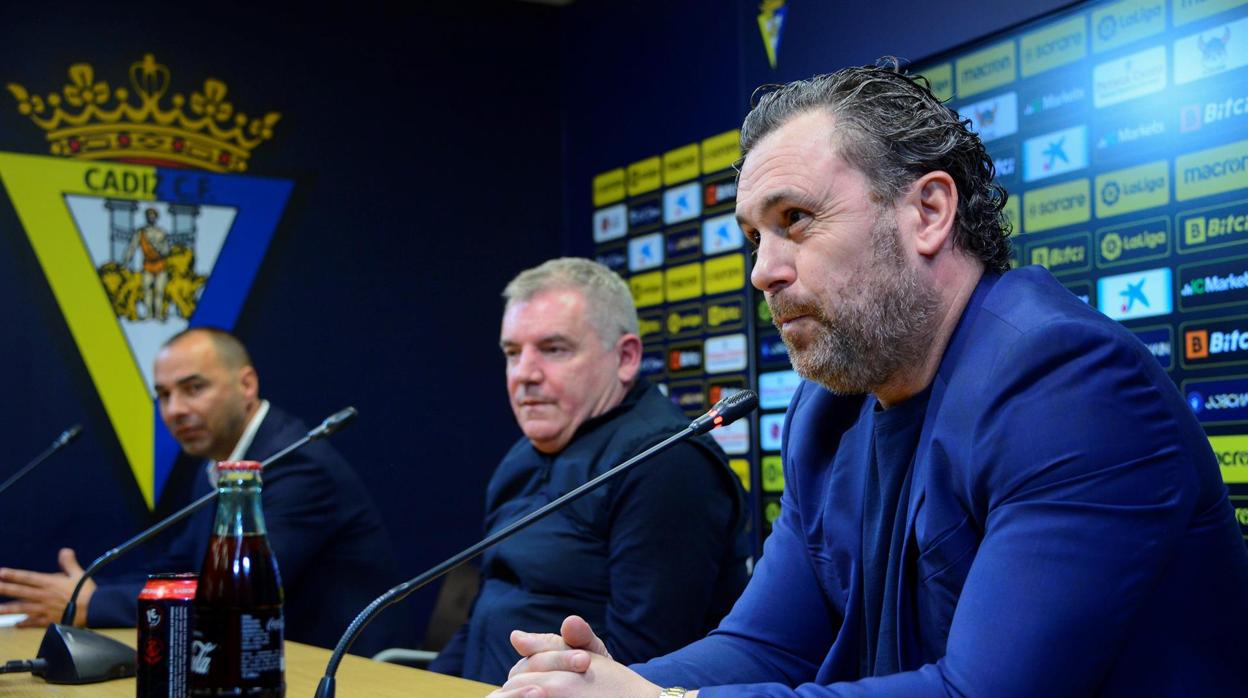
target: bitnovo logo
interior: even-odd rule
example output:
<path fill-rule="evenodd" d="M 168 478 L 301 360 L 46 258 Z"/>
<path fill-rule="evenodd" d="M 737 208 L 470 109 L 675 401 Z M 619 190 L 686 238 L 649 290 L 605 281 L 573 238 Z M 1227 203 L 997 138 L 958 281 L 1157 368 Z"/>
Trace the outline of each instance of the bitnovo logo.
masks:
<path fill-rule="evenodd" d="M 735 180 L 722 181 L 706 184 L 703 191 L 703 203 L 705 208 L 711 208 L 734 199 L 736 195 L 737 185 Z"/>
<path fill-rule="evenodd" d="M 1242 363 L 1248 355 L 1248 317 L 1236 317 L 1185 323 L 1182 329 L 1185 347 L 1184 359 L 1190 364 L 1203 366 Z"/>

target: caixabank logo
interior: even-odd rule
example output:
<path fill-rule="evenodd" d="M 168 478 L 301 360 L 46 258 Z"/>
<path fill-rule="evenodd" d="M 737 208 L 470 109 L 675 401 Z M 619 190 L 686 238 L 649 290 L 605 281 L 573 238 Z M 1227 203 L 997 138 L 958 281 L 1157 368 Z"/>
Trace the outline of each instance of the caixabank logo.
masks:
<path fill-rule="evenodd" d="M 272 111 L 254 119 L 234 109 L 224 82 L 210 78 L 191 94 L 171 93 L 170 70 L 149 54 L 128 68 L 128 86 L 111 87 L 87 62 L 71 65 L 67 84 L 44 95 L 15 82 L 6 84 L 20 112 L 46 133 L 52 157 L 0 152 L 0 177 L 70 329 L 136 481 L 149 507 L 157 499 L 177 454 L 177 446 L 161 422 L 153 404 L 152 364 L 161 344 L 179 331 L 199 325 L 233 327 L 289 196 L 292 182 L 245 175 L 252 150 L 271 138 L 280 115 Z"/>

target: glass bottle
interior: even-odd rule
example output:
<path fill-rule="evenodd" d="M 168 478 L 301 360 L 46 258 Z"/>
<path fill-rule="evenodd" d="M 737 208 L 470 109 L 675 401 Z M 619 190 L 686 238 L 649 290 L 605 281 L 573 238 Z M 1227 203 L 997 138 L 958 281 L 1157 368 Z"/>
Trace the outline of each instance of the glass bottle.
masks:
<path fill-rule="evenodd" d="M 195 598 L 190 680 L 190 696 L 222 696 L 283 697 L 285 693 L 283 641 L 284 637 L 283 593 L 279 570 L 267 538 L 261 503 L 261 464 L 253 461 L 218 463 L 218 504 L 211 538 L 203 563 Z"/>

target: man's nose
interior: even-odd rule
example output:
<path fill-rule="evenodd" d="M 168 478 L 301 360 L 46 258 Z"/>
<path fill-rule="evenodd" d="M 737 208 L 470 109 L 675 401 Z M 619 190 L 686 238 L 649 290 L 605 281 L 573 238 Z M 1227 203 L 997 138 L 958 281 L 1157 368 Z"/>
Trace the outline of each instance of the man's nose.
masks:
<path fill-rule="evenodd" d="M 770 235 L 764 232 L 760 236 L 760 242 L 756 252 L 756 259 L 751 275 L 751 284 L 761 291 L 774 293 L 792 284 L 796 278 L 796 271 L 793 261 L 792 242 L 775 235 Z"/>
<path fill-rule="evenodd" d="M 169 419 L 175 419 L 188 413 L 186 401 L 176 393 L 171 393 L 165 398 L 164 402 L 163 411 Z"/>
<path fill-rule="evenodd" d="M 536 383 L 541 382 L 543 375 L 541 368 L 540 354 L 536 349 L 526 348 L 521 351 L 512 367 L 512 375 L 517 380 L 528 383 Z"/>

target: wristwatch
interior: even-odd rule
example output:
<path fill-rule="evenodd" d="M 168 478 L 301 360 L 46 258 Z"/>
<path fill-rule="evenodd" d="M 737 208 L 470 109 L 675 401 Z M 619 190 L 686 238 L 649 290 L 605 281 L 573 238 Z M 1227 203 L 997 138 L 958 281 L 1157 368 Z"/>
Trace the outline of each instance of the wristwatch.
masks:
<path fill-rule="evenodd" d="M 687 695 L 688 690 L 682 687 L 670 687 L 661 689 L 659 694 L 659 698 L 682 698 Z"/>

